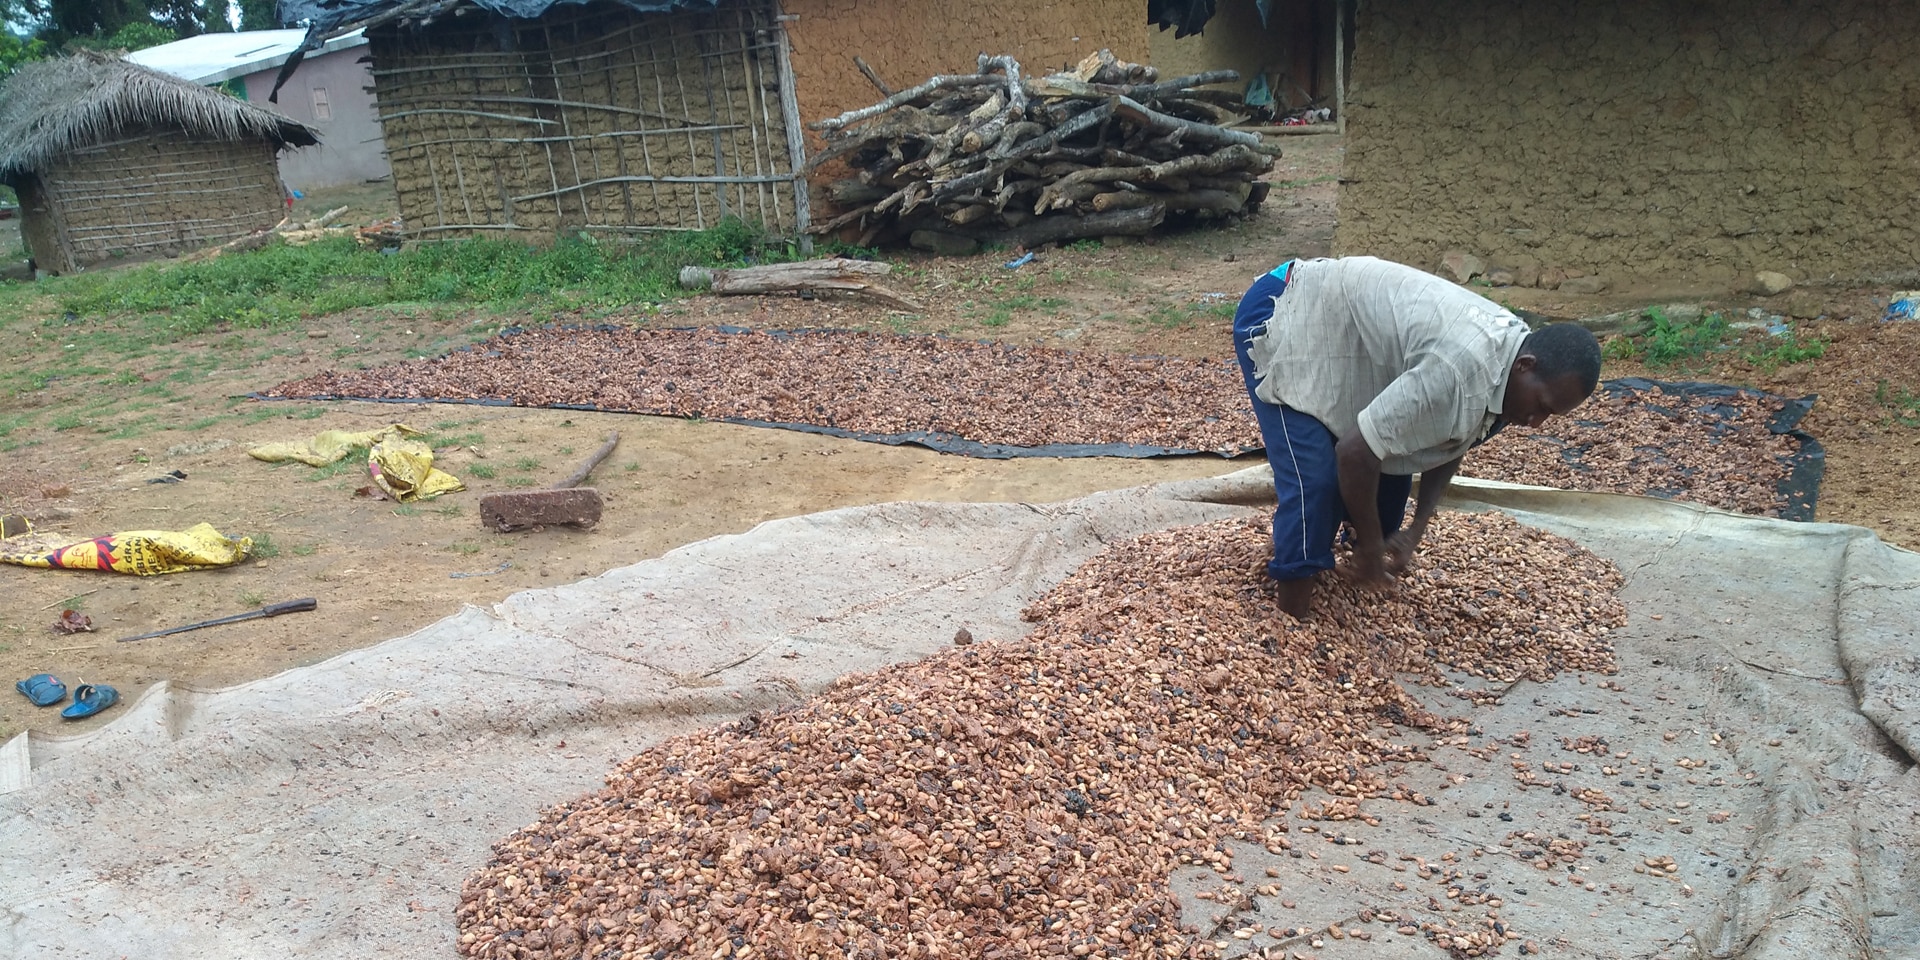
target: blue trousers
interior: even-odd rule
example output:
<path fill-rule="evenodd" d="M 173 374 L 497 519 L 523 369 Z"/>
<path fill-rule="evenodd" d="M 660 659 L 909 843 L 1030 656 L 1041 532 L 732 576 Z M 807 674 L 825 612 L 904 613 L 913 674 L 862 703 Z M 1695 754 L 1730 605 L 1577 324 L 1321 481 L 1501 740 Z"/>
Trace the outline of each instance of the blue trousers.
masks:
<path fill-rule="evenodd" d="M 1241 299 L 1232 327 L 1238 362 L 1264 441 L 1278 501 L 1273 520 L 1273 555 L 1266 572 L 1275 580 L 1302 580 L 1335 565 L 1333 549 L 1337 530 L 1349 517 L 1340 490 L 1335 448 L 1337 438 L 1318 419 L 1286 406 L 1269 403 L 1255 395 L 1256 375 L 1249 354 L 1251 340 L 1265 331 L 1274 309 L 1274 299 L 1286 289 L 1286 264 L 1256 281 Z M 1413 477 L 1383 474 L 1380 478 L 1377 506 L 1384 536 L 1401 529 Z"/>

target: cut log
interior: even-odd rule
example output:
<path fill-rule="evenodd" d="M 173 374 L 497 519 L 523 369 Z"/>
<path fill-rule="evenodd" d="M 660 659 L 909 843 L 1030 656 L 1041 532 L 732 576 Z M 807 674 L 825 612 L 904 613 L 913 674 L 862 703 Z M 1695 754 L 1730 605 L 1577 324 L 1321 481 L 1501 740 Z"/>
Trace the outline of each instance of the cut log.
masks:
<path fill-rule="evenodd" d="M 828 197 L 837 205 L 870 204 L 882 199 L 893 191 L 883 187 L 855 179 L 849 178 L 834 181 L 827 186 Z"/>
<path fill-rule="evenodd" d="M 1150 166 L 1144 172 L 1146 179 L 1155 180 L 1170 177 L 1194 175 L 1209 175 L 1231 170 L 1249 170 L 1264 172 L 1272 168 L 1272 159 L 1242 144 L 1235 144 L 1209 154 L 1194 154 Z"/>
<path fill-rule="evenodd" d="M 738 295 L 811 290 L 835 290 L 858 293 L 917 313 L 922 306 L 876 282 L 890 275 L 891 265 L 887 263 L 836 258 L 731 269 L 712 269 L 690 266 L 680 270 L 680 285 L 687 289 L 706 289 L 718 294 Z"/>
<path fill-rule="evenodd" d="M 1164 220 L 1165 208 L 1157 204 L 1150 207 L 1086 215 L 1057 215 L 1035 218 L 1018 227 L 980 236 L 984 241 L 1011 245 L 1021 245 L 1030 249 L 1045 243 L 1104 236 L 1137 236 L 1149 233 Z"/>
<path fill-rule="evenodd" d="M 947 75 L 934 77 L 923 83 L 894 94 L 874 105 L 849 111 L 838 116 L 819 121 L 809 126 L 813 129 L 828 131 L 839 130 L 853 123 L 876 116 L 909 103 L 936 90 L 999 84 L 1003 82 L 1000 77 L 973 75 Z"/>
<path fill-rule="evenodd" d="M 811 225 L 806 232 L 813 234 L 822 235 L 829 234 L 843 227 L 872 213 L 876 204 L 869 203 L 856 207 L 825 222 Z"/>
<path fill-rule="evenodd" d="M 1147 129 L 1170 133 L 1178 132 L 1185 141 L 1218 145 L 1243 144 L 1250 147 L 1259 147 L 1262 141 L 1258 135 L 1172 117 L 1153 110 L 1127 97 L 1114 97 L 1112 108 L 1114 114 L 1132 120 Z"/>
<path fill-rule="evenodd" d="M 1176 94 L 1183 94 L 1196 87 L 1212 84 L 1238 81 L 1240 75 L 1234 70 L 1218 70 L 1171 79 L 1165 82 L 1115 85 L 1085 81 L 1066 75 L 1055 75 L 1028 81 L 1026 87 L 1029 95 L 1038 98 L 1052 98 L 1067 97 L 1098 99 L 1114 96 L 1128 96 L 1143 100 L 1160 99 Z"/>
<path fill-rule="evenodd" d="M 1113 115 L 1115 105 L 1108 103 L 1087 111 L 1040 137 L 1035 138 L 1010 152 L 1008 157 L 984 169 L 936 186 L 933 191 L 933 199 L 938 202 L 963 194 L 990 182 L 1014 162 L 1027 156 L 1056 145 L 1063 140 L 1091 128 L 1102 120 Z"/>
<path fill-rule="evenodd" d="M 1089 199 L 1100 190 L 1082 193 L 1077 192 L 1074 188 L 1083 185 L 1138 176 L 1143 168 L 1133 167 L 1101 167 L 1084 169 L 1058 178 L 1043 190 L 1032 208 L 1037 215 L 1049 209 L 1061 209 L 1081 200 Z"/>
<path fill-rule="evenodd" d="M 1103 193 L 1093 197 L 1090 202 L 1094 210 L 1101 212 L 1161 204 L 1169 211 L 1191 211 L 1206 210 L 1227 213 L 1241 212 L 1246 198 L 1226 190 L 1195 190 L 1179 193 L 1165 193 L 1148 191 Z"/>

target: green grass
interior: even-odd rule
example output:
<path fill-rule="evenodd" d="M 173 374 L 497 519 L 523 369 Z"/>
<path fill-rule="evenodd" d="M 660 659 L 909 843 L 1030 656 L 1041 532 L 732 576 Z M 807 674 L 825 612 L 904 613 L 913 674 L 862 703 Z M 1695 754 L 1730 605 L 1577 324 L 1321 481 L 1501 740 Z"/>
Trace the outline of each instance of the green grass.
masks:
<path fill-rule="evenodd" d="M 420 508 L 411 504 L 403 504 L 396 507 L 393 511 L 393 515 L 404 517 L 414 517 L 420 515 Z"/>
<path fill-rule="evenodd" d="M 1089 238 L 1082 238 L 1074 241 L 1066 245 L 1065 249 L 1074 252 L 1091 252 L 1103 249 L 1103 245 L 1100 240 Z"/>
<path fill-rule="evenodd" d="M 363 445 L 355 445 L 349 449 L 344 457 L 332 463 L 313 469 L 306 479 L 317 482 L 333 478 L 343 473 L 365 471 L 370 447 Z"/>
<path fill-rule="evenodd" d="M 467 468 L 466 472 L 477 478 L 491 480 L 497 476 L 497 471 L 492 466 L 481 464 L 476 464 Z"/>
<path fill-rule="evenodd" d="M 506 486 L 513 488 L 521 488 L 532 487 L 536 485 L 537 481 L 529 477 L 512 477 L 504 481 Z"/>
<path fill-rule="evenodd" d="M 799 250 L 736 220 L 705 231 L 655 236 L 636 242 L 569 239 L 538 247 L 510 240 L 480 239 L 417 245 L 387 257 L 342 238 L 296 247 L 277 242 L 261 250 L 190 263 L 166 262 L 52 278 L 33 284 L 0 284 L 0 334 L 12 344 L 33 340 L 44 361 L 0 364 L 0 402 L 50 387 L 103 399 L 100 407 L 76 411 L 71 404 L 46 404 L 30 417 L 31 423 L 70 431 L 142 404 L 141 396 L 168 395 L 166 386 L 201 382 L 211 371 L 240 369 L 308 348 L 265 344 L 253 330 L 282 330 L 306 318 L 359 309 L 375 311 L 363 330 L 366 342 L 379 341 L 389 325 L 380 315 L 443 320 L 469 310 L 491 319 L 476 323 L 466 340 L 486 336 L 502 315 L 570 318 L 576 310 L 595 314 L 656 309 L 662 301 L 684 297 L 676 276 L 682 265 L 728 266 L 795 259 Z M 461 341 L 423 338 L 403 345 L 428 354 L 441 354 Z M 357 344 L 331 348 L 336 361 L 352 354 Z M 276 414 L 242 415 L 244 425 Z M 301 418 L 324 416 L 316 407 Z"/>
<path fill-rule="evenodd" d="M 266 595 L 255 591 L 249 590 L 240 593 L 239 598 L 241 606 L 251 608 L 258 608 L 266 605 Z"/>
<path fill-rule="evenodd" d="M 85 595 L 75 595 L 67 598 L 58 605 L 61 609 L 66 610 L 83 611 L 85 602 Z"/>
<path fill-rule="evenodd" d="M 1887 410 L 1889 418 L 1894 422 L 1907 427 L 1920 427 L 1920 395 L 1905 387 L 1894 388 L 1887 380 L 1877 380 L 1874 396 L 1875 402 Z"/>
<path fill-rule="evenodd" d="M 294 555 L 303 557 L 314 555 L 318 550 L 318 544 L 304 543 L 291 547 L 291 551 Z"/>
<path fill-rule="evenodd" d="M 474 541 L 456 541 L 448 545 L 448 549 L 459 554 L 468 555 L 477 553 L 484 549 L 484 545 Z"/>
<path fill-rule="evenodd" d="M 280 555 L 280 549 L 270 533 L 263 532 L 254 536 L 251 554 L 255 559 L 267 559 L 276 557 Z"/>
<path fill-rule="evenodd" d="M 1640 334 L 1612 338 L 1604 350 L 1609 359 L 1638 360 L 1651 367 L 1671 367 L 1702 358 L 1708 353 L 1720 350 L 1732 336 L 1732 330 L 1724 317 L 1717 313 L 1707 314 L 1693 320 L 1673 320 L 1662 308 L 1654 307 L 1645 313 L 1649 322 Z"/>
<path fill-rule="evenodd" d="M 503 309 L 528 308 L 563 311 L 592 306 L 630 306 L 680 298 L 676 274 L 683 265 L 725 266 L 743 263 L 749 256 L 761 263 L 798 258 L 798 251 L 739 221 L 728 221 L 707 231 L 656 236 L 635 244 L 569 238 L 542 248 L 502 239 L 475 239 L 412 246 L 388 257 L 341 237 L 296 247 L 276 242 L 261 250 L 192 263 L 172 263 L 56 278 L 35 287 L 38 293 L 51 294 L 63 309 L 84 318 L 121 314 L 160 315 L 157 333 L 177 338 L 213 329 L 271 328 L 303 318 L 358 308 L 402 305 L 479 304 Z M 235 333 L 220 345 L 223 350 L 244 345 L 246 340 Z"/>
<path fill-rule="evenodd" d="M 521 457 L 512 462 L 512 468 L 518 471 L 532 471 L 540 468 L 544 465 L 539 459 L 531 457 Z"/>
<path fill-rule="evenodd" d="M 1778 337 L 1771 336 L 1744 355 L 1745 359 L 1768 372 L 1774 371 L 1781 366 L 1817 359 L 1824 355 L 1828 341 L 1818 337 L 1804 337 L 1797 331 L 1789 329 L 1786 335 Z"/>
<path fill-rule="evenodd" d="M 435 449 L 464 447 L 481 445 L 485 443 L 485 437 L 476 431 L 467 433 L 451 434 L 430 433 L 423 439 L 429 446 Z"/>

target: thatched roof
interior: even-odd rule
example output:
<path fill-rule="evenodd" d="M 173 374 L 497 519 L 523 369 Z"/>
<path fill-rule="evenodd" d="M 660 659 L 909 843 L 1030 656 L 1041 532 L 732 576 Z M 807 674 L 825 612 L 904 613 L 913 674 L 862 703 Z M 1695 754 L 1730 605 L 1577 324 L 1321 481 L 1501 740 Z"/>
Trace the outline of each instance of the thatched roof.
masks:
<path fill-rule="evenodd" d="M 129 130 L 160 128 L 182 130 L 191 135 L 223 140 L 268 139 L 278 146 L 307 146 L 319 143 L 316 132 L 303 124 L 221 92 L 108 55 L 86 52 L 73 56 L 23 65 L 0 89 L 0 179 L 40 168 L 61 154 L 102 142 Z"/>

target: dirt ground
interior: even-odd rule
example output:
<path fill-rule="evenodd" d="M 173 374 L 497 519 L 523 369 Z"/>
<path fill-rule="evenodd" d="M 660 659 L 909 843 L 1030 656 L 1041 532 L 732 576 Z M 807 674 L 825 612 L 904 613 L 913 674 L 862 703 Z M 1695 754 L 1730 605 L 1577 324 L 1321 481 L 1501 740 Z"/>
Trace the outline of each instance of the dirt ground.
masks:
<path fill-rule="evenodd" d="M 327 316 L 286 332 L 228 331 L 187 340 L 118 380 L 130 392 L 167 384 L 154 401 L 87 416 L 100 383 L 57 380 L 0 400 L 0 511 L 28 513 L 41 527 L 79 538 L 130 529 L 180 529 L 202 521 L 257 540 L 259 559 L 228 569 L 152 578 L 0 567 L 0 679 L 51 670 L 69 683 L 113 683 L 129 700 L 160 679 L 201 687 L 241 683 L 410 632 L 469 604 L 487 606 L 515 591 L 589 577 L 711 536 L 744 532 L 763 520 L 891 500 L 1048 502 L 1134 484 L 1226 473 L 1260 461 L 1211 458 L 987 461 L 760 428 L 622 415 L 472 406 L 248 401 L 240 395 L 323 370 L 434 355 L 526 320 L 892 329 L 1095 350 L 1189 356 L 1231 356 L 1227 330 L 1238 295 L 1253 277 L 1286 257 L 1329 254 L 1342 147 L 1336 136 L 1289 137 L 1267 208 L 1247 223 L 1142 243 L 1049 251 L 1016 272 L 999 258 L 901 257 L 899 289 L 929 305 L 916 317 L 849 300 L 706 298 L 672 305 L 656 316 L 528 317 L 401 309 Z M 1770 372 L 1724 360 L 1685 374 L 1823 397 L 1806 426 L 1829 446 L 1821 519 L 1865 524 L 1893 542 L 1920 546 L 1920 430 L 1897 422 L 1887 391 L 1920 390 L 1920 324 L 1876 324 L 1878 291 L 1822 291 L 1827 358 Z M 469 491 L 415 506 L 356 499 L 364 467 L 267 466 L 244 455 L 250 443 L 303 438 L 326 428 L 367 429 L 398 421 L 436 434 L 440 465 L 468 483 Z M 609 499 L 600 528 L 497 535 L 479 527 L 476 502 L 484 493 L 543 484 L 566 474 L 613 429 L 623 439 L 592 481 Z M 317 611 L 122 645 L 117 638 L 312 595 Z M 1646 305 L 1650 291 L 1629 289 L 1600 300 L 1573 301 L 1550 291 L 1488 291 L 1503 302 L 1560 317 Z M 61 319 L 45 303 L 45 322 L 11 325 L 0 337 L 0 361 L 43 364 L 61 352 Z M 0 739 L 24 729 L 75 730 L 104 720 L 67 723 L 13 695 L 0 699 Z M 308 197 L 296 217 L 351 203 L 351 221 L 365 222 L 392 210 L 380 187 Z M 100 632 L 67 636 L 49 629 L 65 606 L 90 615 Z M 1606 374 L 1678 375 L 1614 364 Z M 1735 296 L 1709 303 L 1744 312 L 1749 302 Z M 176 469 L 188 477 L 177 484 L 147 482 Z"/>

